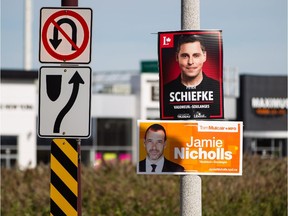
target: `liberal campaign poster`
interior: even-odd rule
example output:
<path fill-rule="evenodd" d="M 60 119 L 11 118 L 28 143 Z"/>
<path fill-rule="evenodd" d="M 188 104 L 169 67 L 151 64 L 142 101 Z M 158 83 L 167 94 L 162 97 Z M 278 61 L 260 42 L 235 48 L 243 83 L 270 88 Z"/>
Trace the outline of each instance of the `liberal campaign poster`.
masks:
<path fill-rule="evenodd" d="M 191 30 L 187 31 L 158 32 L 159 83 L 160 91 L 160 119 L 165 120 L 206 119 L 224 119 L 223 98 L 223 55 L 222 34 L 222 30 Z"/>
<path fill-rule="evenodd" d="M 237 121 L 206 121 L 162 120 L 158 121 L 150 120 L 138 120 L 138 151 L 137 174 L 164 174 L 185 175 L 189 174 L 198 175 L 232 175 L 237 176 L 242 175 L 243 122 Z"/>

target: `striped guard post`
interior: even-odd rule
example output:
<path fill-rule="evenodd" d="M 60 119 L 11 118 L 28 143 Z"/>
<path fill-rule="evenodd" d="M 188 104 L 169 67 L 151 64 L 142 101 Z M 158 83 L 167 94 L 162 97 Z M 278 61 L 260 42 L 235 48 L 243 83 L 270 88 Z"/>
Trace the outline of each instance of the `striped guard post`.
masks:
<path fill-rule="evenodd" d="M 50 215 L 57 216 L 67 215 L 72 216 L 77 216 L 78 214 L 77 208 L 79 200 L 78 181 L 78 161 L 77 140 L 53 139 L 51 146 L 51 156 L 50 163 L 51 171 L 50 194 Z"/>

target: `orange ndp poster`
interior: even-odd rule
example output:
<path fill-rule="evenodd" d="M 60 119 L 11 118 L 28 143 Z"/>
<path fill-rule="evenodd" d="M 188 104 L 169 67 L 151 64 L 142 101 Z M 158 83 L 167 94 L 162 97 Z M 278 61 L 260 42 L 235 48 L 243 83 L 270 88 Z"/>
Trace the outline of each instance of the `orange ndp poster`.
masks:
<path fill-rule="evenodd" d="M 188 174 L 205 175 L 242 175 L 242 148 L 243 126 L 243 122 L 217 121 L 150 121 L 146 121 L 138 120 L 138 153 L 137 174 L 175 174 L 184 175 Z"/>

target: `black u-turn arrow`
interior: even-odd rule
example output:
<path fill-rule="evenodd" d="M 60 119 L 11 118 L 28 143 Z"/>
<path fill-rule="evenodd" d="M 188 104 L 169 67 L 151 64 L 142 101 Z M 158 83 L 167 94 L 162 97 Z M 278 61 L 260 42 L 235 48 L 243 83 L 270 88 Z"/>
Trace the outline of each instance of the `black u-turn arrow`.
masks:
<path fill-rule="evenodd" d="M 59 133 L 60 131 L 60 126 L 62 121 L 65 116 L 69 111 L 72 107 L 77 97 L 79 89 L 80 83 L 83 84 L 84 84 L 84 82 L 82 78 L 79 74 L 77 70 L 74 75 L 72 77 L 68 83 L 71 84 L 73 83 L 73 88 L 71 96 L 69 100 L 65 106 L 60 112 L 57 117 L 55 122 L 53 132 L 55 133 Z"/>
<path fill-rule="evenodd" d="M 76 46 L 77 42 L 77 28 L 75 23 L 70 19 L 66 18 L 63 18 L 57 21 L 58 26 L 60 26 L 65 23 L 69 24 L 71 26 L 72 30 L 72 40 Z M 58 39 L 59 33 L 58 33 L 59 31 L 57 27 L 55 25 L 54 27 L 53 34 L 53 38 L 48 40 L 50 41 L 50 42 L 54 48 L 56 50 L 61 42 L 62 42 L 62 39 Z M 75 49 L 77 48 L 72 45 L 71 49 L 73 50 L 77 50 Z"/>

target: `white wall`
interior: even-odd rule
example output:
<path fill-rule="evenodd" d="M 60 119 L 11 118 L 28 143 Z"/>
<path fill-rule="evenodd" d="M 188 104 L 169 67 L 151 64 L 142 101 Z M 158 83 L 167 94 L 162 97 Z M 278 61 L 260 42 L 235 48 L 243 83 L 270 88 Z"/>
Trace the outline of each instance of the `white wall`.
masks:
<path fill-rule="evenodd" d="M 134 95 L 126 95 L 98 94 L 94 94 L 93 96 L 92 94 L 91 109 L 91 116 L 93 117 L 126 118 L 136 118 L 136 96 Z"/>
<path fill-rule="evenodd" d="M 36 84 L 26 83 L 28 84 L 19 83 L 1 83 L 1 99 L 0 103 L 1 119 L 1 135 L 9 135 L 18 136 L 18 145 L 17 143 L 18 159 L 17 157 L 18 164 L 21 169 L 28 168 L 32 168 L 36 166 L 36 130 L 37 96 L 37 91 Z"/>
<path fill-rule="evenodd" d="M 236 120 L 237 116 L 237 99 L 235 97 L 229 96 L 224 96 L 224 118 L 227 120 Z"/>

